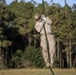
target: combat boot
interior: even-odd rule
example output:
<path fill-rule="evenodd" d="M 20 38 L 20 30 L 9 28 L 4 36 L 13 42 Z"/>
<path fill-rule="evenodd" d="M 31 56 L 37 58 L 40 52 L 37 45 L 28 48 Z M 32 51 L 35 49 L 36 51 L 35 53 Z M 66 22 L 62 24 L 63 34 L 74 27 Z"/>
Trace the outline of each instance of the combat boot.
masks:
<path fill-rule="evenodd" d="M 49 67 L 50 65 L 50 63 L 48 62 L 46 62 L 46 66 Z"/>

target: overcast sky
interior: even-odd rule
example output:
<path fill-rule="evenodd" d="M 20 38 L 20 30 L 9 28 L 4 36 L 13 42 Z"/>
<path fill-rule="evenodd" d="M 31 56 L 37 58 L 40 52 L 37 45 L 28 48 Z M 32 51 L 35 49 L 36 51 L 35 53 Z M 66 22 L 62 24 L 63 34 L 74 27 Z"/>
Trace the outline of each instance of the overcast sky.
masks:
<path fill-rule="evenodd" d="M 71 6 L 74 4 L 76 4 L 76 0 L 66 0 L 68 5 Z M 60 3 L 61 6 L 64 6 L 64 0 L 53 0 L 53 3 Z M 6 3 L 9 4 L 14 0 L 6 0 Z M 36 1 L 38 3 L 42 3 L 42 0 L 33 0 Z M 50 3 L 51 5 L 51 0 L 43 0 L 48 2 L 46 3 Z M 30 0 L 25 0 L 25 2 L 32 1 Z M 17 0 L 19 1 L 21 0 Z"/>

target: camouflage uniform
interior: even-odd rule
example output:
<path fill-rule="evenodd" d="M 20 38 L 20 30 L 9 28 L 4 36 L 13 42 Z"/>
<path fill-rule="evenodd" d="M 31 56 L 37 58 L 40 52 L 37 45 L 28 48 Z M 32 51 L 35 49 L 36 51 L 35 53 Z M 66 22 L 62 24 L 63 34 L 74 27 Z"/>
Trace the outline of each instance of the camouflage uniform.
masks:
<path fill-rule="evenodd" d="M 52 21 L 47 17 L 44 19 L 45 23 L 45 27 L 47 35 L 47 37 L 49 45 L 49 49 L 50 57 L 50 61 L 51 63 L 48 62 L 48 53 L 47 48 L 45 35 L 44 31 L 43 22 L 42 23 L 43 20 L 42 18 L 42 21 L 39 22 L 38 20 L 35 25 L 35 29 L 39 32 L 40 32 L 41 36 L 41 43 L 40 44 L 43 50 L 42 49 L 43 57 L 45 62 L 50 64 L 52 67 L 53 62 L 53 58 L 55 51 L 55 47 L 54 49 L 55 45 L 55 40 L 51 30 L 51 25 Z M 46 65 L 47 67 L 47 64 Z M 48 66 L 49 66 L 49 65 L 48 64 Z"/>

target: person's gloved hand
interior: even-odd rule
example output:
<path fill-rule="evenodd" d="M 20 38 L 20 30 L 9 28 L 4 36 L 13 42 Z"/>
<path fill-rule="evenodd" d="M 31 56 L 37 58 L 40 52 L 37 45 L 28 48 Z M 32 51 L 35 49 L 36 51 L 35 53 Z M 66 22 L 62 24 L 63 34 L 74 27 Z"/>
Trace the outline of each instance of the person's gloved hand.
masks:
<path fill-rule="evenodd" d="M 45 15 L 42 15 L 42 19 L 46 21 L 46 19 Z"/>
<path fill-rule="evenodd" d="M 45 24 L 46 23 L 45 20 L 42 20 L 42 24 Z"/>

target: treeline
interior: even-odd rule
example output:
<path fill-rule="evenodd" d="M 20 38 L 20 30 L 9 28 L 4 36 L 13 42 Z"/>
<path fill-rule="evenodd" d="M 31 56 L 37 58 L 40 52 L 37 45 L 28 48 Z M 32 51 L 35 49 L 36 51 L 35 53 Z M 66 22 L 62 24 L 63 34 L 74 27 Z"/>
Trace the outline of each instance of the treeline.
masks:
<path fill-rule="evenodd" d="M 5 0 L 0 0 L 0 69 L 11 68 L 44 68 L 45 66 L 45 64 L 42 55 L 40 44 L 40 37 L 39 33 L 37 33 L 34 27 L 35 27 L 35 23 L 36 21 L 34 19 L 34 13 L 38 12 L 42 13 L 42 4 L 38 4 L 33 0 L 29 1 L 31 2 L 26 2 L 23 0 L 21 0 L 19 3 L 18 0 L 14 0 L 13 2 L 8 5 L 7 5 Z M 49 17 L 52 21 L 52 30 L 55 37 L 56 45 L 55 61 L 54 66 L 56 68 L 75 68 L 76 66 L 76 4 L 75 4 L 71 7 L 66 4 L 63 8 L 61 5 L 53 3 L 54 4 L 50 5 L 46 2 L 44 3 L 45 7 L 45 15 Z"/>

